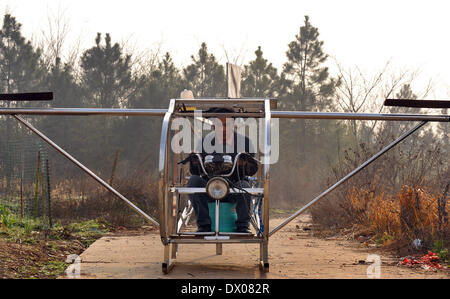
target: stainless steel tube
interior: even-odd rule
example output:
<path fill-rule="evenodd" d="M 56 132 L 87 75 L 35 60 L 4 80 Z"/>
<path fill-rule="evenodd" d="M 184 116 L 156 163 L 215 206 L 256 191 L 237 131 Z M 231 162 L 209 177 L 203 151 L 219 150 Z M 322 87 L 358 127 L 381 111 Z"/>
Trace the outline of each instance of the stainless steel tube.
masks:
<path fill-rule="evenodd" d="M 314 112 L 292 111 L 272 111 L 272 117 L 275 118 L 302 119 L 329 119 L 352 120 L 373 120 L 396 121 L 429 121 L 446 122 L 450 122 L 450 115 L 437 115 L 415 114 L 380 114 L 358 113 L 346 113 L 324 112 Z"/>
<path fill-rule="evenodd" d="M 402 141 L 427 123 L 426 121 L 425 121 L 415 126 L 410 130 L 405 133 L 393 142 L 384 148 L 360 166 L 351 172 L 339 181 L 318 196 L 291 216 L 282 223 L 272 230 L 269 234 L 270 236 L 279 230 L 301 214 L 316 202 L 331 192 L 346 181 L 363 169 L 373 162 Z"/>
<path fill-rule="evenodd" d="M 270 172 L 271 146 L 272 146 L 271 139 L 271 122 L 272 114 L 270 102 L 269 100 L 265 100 L 265 117 L 264 122 L 265 126 L 264 130 L 264 145 L 263 168 L 264 186 L 263 209 L 263 223 L 264 227 L 263 234 L 263 242 L 260 243 L 260 264 L 262 268 L 268 270 L 269 261 L 268 248 L 270 223 L 269 219 L 270 209 Z"/>
<path fill-rule="evenodd" d="M 359 113 L 316 112 L 292 111 L 271 111 L 271 118 L 277 118 L 300 119 L 324 119 L 357 120 L 373 120 L 396 121 L 421 121 L 450 122 L 450 115 L 444 115 L 408 114 L 381 114 Z M 116 116 L 157 116 L 162 117 L 166 115 L 167 109 L 114 109 L 80 108 L 1 108 L 0 115 L 71 115 L 86 116 L 93 115 Z M 203 116 L 218 116 L 222 115 L 240 117 L 264 117 L 263 113 L 250 112 L 248 113 L 233 113 L 221 114 L 213 113 L 203 114 Z M 187 113 L 174 113 L 178 116 L 194 116 L 194 113 L 189 112 Z"/>
<path fill-rule="evenodd" d="M 221 201 L 217 200 L 215 202 L 215 233 L 217 237 L 219 234 L 220 215 L 220 202 Z"/>
<path fill-rule="evenodd" d="M 169 211 L 169 204 L 167 183 L 168 175 L 168 153 L 169 131 L 170 130 L 169 125 L 175 106 L 175 100 L 171 100 L 169 105 L 169 109 L 165 113 L 161 130 L 160 144 L 159 163 L 158 203 L 159 211 L 160 229 L 160 233 L 161 239 L 164 245 L 168 245 L 169 233 L 170 235 L 168 223 L 169 224 L 168 216 L 170 218 Z"/>
<path fill-rule="evenodd" d="M 129 206 L 142 216 L 147 220 L 157 226 L 160 224 L 136 206 L 126 198 L 90 170 L 51 140 L 46 136 L 25 120 L 21 117 L 13 114 L 13 117 L 23 124 L 51 146 L 54 148 L 68 159 L 94 179 L 109 191 L 122 200 Z"/>
<path fill-rule="evenodd" d="M 72 115 L 85 116 L 94 115 L 117 116 L 164 116 L 168 109 L 111 109 L 89 108 L 2 108 L 0 111 L 0 115 Z"/>

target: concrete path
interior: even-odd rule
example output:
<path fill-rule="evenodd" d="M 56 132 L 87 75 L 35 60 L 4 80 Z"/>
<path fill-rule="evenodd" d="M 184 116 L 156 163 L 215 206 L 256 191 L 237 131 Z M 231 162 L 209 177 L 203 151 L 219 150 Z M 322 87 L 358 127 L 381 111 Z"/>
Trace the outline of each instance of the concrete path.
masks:
<path fill-rule="evenodd" d="M 312 237 L 309 232 L 302 229 L 311 220 L 304 216 L 301 220 L 292 222 L 286 227 L 272 236 L 269 245 L 270 272 L 266 274 L 261 274 L 258 267 L 259 245 L 247 244 L 223 244 L 223 256 L 215 256 L 215 245 L 180 245 L 177 264 L 169 275 L 163 275 L 161 271 L 161 264 L 163 256 L 163 247 L 161 243 L 159 233 L 155 232 L 137 236 L 110 236 L 99 239 L 81 255 L 82 262 L 81 267 L 82 278 L 162 278 L 169 279 L 180 278 L 184 279 L 229 278 L 235 279 L 246 278 L 367 278 L 367 268 L 371 265 L 362 263 L 370 255 L 376 253 L 366 248 L 362 248 L 359 243 L 340 240 L 328 240 Z M 397 266 L 398 260 L 387 256 L 381 256 L 381 278 L 450 278 L 447 273 L 404 268 Z M 271 227 L 281 222 L 281 219 L 272 219 Z"/>

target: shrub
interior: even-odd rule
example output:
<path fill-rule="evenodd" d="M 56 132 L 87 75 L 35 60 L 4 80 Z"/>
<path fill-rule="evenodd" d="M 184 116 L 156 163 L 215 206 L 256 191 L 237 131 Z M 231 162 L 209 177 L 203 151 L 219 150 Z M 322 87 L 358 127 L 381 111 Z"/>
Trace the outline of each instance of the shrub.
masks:
<path fill-rule="evenodd" d="M 348 227 L 357 224 L 364 226 L 371 232 L 380 243 L 386 244 L 393 240 L 397 240 L 401 244 L 411 244 L 414 239 L 421 239 L 425 248 L 431 249 L 436 246 L 435 240 L 448 240 L 441 244 L 440 248 L 448 247 L 450 238 L 450 227 L 447 220 L 443 223 L 439 221 L 439 202 L 443 194 L 434 194 L 423 187 L 403 186 L 400 192 L 395 197 L 380 191 L 377 195 L 371 190 L 352 188 L 344 198 L 332 204 L 333 212 L 327 207 L 327 203 L 323 202 L 312 210 L 312 215 L 315 222 L 327 228 Z M 341 221 L 340 225 L 332 224 L 339 220 Z"/>

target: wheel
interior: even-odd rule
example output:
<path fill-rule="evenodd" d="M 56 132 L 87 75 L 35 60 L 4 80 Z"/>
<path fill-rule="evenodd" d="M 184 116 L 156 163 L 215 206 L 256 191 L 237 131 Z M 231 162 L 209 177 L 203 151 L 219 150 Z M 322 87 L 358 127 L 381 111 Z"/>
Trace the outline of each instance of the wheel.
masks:
<path fill-rule="evenodd" d="M 270 266 L 269 268 L 269 263 L 266 263 L 260 262 L 259 267 L 262 272 L 265 273 L 269 272 Z"/>
<path fill-rule="evenodd" d="M 166 263 L 162 263 L 162 270 L 163 274 L 167 275 L 169 272 L 168 265 Z"/>

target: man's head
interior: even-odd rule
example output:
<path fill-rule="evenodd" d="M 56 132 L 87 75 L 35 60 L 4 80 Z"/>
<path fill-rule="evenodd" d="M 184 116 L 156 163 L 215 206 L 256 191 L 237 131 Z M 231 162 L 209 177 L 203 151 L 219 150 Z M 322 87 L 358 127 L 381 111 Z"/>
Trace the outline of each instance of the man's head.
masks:
<path fill-rule="evenodd" d="M 227 119 L 232 120 L 235 118 L 231 116 L 222 115 L 218 115 L 216 116 L 211 117 L 216 119 L 214 120 L 220 122 L 218 123 L 214 123 L 216 132 L 217 134 L 221 127 L 222 129 L 222 134 L 224 140 L 227 136 L 227 132 L 229 129 L 230 133 L 233 129 L 233 126 L 227 126 Z M 212 108 L 208 110 L 207 109 L 206 113 L 216 113 L 220 114 L 231 113 L 235 112 L 231 109 L 225 108 Z"/>

